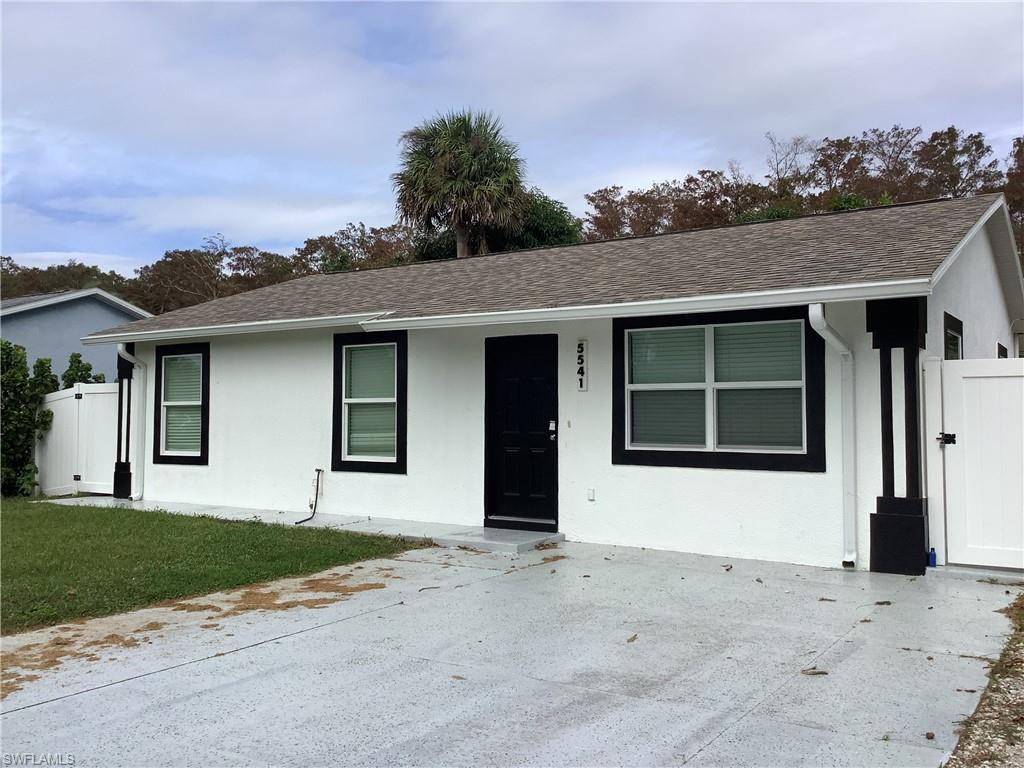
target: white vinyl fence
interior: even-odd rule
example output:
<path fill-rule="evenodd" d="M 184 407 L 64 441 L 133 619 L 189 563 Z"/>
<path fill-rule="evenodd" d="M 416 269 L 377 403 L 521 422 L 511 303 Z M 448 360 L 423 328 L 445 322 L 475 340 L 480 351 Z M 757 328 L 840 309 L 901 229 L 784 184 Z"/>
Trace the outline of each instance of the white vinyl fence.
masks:
<path fill-rule="evenodd" d="M 36 463 L 39 468 L 38 482 L 42 493 L 55 496 L 76 493 L 112 493 L 114 464 L 116 455 L 118 390 L 117 383 L 78 384 L 71 388 L 46 395 L 42 407 L 53 412 L 53 426 L 36 447 Z"/>
<path fill-rule="evenodd" d="M 941 558 L 944 543 L 946 562 L 955 564 L 1024 569 L 1024 359 L 972 359 L 925 362 L 925 377 L 929 406 L 926 412 L 929 496 L 932 542 Z"/>

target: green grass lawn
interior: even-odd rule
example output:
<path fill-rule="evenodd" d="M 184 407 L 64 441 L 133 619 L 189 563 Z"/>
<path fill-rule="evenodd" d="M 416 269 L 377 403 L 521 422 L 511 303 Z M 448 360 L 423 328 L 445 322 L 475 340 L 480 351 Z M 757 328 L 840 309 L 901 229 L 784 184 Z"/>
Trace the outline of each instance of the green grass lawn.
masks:
<path fill-rule="evenodd" d="M 338 565 L 385 556 L 423 545 L 420 541 L 313 528 L 229 521 L 156 512 L 94 507 L 72 507 L 5 497 L 0 504 L 0 631 L 5 634 L 86 617 L 115 614 L 169 599 L 198 595 L 266 580 L 311 573 Z"/>

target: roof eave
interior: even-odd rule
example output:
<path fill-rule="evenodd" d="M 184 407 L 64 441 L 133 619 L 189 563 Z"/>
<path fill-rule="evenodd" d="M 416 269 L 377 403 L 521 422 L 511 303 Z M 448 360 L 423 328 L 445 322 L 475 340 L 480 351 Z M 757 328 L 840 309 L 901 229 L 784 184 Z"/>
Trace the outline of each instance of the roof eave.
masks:
<path fill-rule="evenodd" d="M 519 323 L 578 320 L 632 316 L 647 316 L 774 307 L 813 303 L 929 295 L 932 291 L 929 277 L 903 280 L 769 291 L 725 294 L 622 303 L 411 317 L 389 317 L 390 312 L 380 312 L 278 321 L 262 321 L 215 326 L 95 335 L 82 337 L 84 344 L 173 340 L 264 332 L 298 330 L 356 325 L 365 331 L 475 326 Z"/>
<path fill-rule="evenodd" d="M 87 345 L 113 343 L 121 343 L 188 339 L 267 332 L 299 330 L 333 327 L 358 327 L 361 323 L 379 316 L 383 313 L 375 312 L 345 315 L 279 320 L 258 321 L 212 326 L 144 331 L 126 331 L 115 333 L 92 334 L 81 338 L 82 343 Z"/>
<path fill-rule="evenodd" d="M 0 316 L 7 316 L 26 311 L 33 310 L 64 303 L 92 296 L 110 305 L 121 309 L 139 319 L 145 319 L 154 315 L 100 288 L 91 288 L 57 294 L 31 302 L 0 310 Z"/>
<path fill-rule="evenodd" d="M 567 320 L 578 320 L 632 316 L 649 316 L 787 306 L 812 303 L 929 295 L 932 291 L 928 277 L 903 280 L 757 292 L 724 294 L 612 304 L 488 312 L 407 318 L 383 316 L 363 322 L 361 326 L 367 331 L 468 326 Z"/>

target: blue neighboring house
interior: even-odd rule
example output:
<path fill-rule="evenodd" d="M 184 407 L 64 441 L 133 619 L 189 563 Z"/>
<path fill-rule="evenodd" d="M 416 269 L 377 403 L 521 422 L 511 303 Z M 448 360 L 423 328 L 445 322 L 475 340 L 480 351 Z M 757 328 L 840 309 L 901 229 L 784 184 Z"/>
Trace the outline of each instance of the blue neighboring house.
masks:
<path fill-rule="evenodd" d="M 94 373 L 104 373 L 108 382 L 116 379 L 116 345 L 110 344 L 84 346 L 80 338 L 101 329 L 152 316 L 150 313 L 98 287 L 80 290 L 68 291 L 5 299 L 0 302 L 0 337 L 26 348 L 30 367 L 38 357 L 51 357 L 54 372 L 59 376 L 66 368 L 70 353 L 77 352 L 93 366 Z"/>

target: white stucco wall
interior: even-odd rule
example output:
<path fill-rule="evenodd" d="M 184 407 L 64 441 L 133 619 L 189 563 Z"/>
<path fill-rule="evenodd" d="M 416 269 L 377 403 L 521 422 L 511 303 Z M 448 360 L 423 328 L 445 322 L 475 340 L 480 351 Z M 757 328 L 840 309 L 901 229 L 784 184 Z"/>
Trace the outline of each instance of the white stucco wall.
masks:
<path fill-rule="evenodd" d="M 321 512 L 403 518 L 469 525 L 482 525 L 484 485 L 484 338 L 532 332 L 559 334 L 559 527 L 570 539 L 839 567 L 842 557 L 842 507 L 839 375 L 839 357 L 826 347 L 826 473 L 625 466 L 611 464 L 611 320 L 409 331 L 408 473 L 401 475 L 330 472 L 333 357 L 331 330 L 211 338 L 210 454 L 208 467 L 152 464 L 153 382 L 153 345 L 139 345 L 137 353 L 148 363 L 145 492 L 147 499 L 304 511 L 315 466 L 326 469 Z M 829 305 L 828 318 L 857 348 L 859 430 L 861 567 L 867 566 L 867 524 L 880 484 L 877 360 L 864 329 L 863 302 Z M 576 340 L 589 341 L 589 391 L 577 393 L 573 376 Z M 588 501 L 587 489 L 594 489 L 595 501 Z"/>
<path fill-rule="evenodd" d="M 840 357 L 826 345 L 826 472 L 812 473 L 612 465 L 611 320 L 584 321 L 410 331 L 408 354 L 408 474 L 331 472 L 333 329 L 211 338 L 210 462 L 206 467 L 152 464 L 153 344 L 139 344 L 137 354 L 149 364 L 145 427 L 145 494 L 148 499 L 305 511 L 314 468 L 326 469 L 321 512 L 412 519 L 474 526 L 482 524 L 484 488 L 484 343 L 489 336 L 552 333 L 559 335 L 559 527 L 570 539 L 839 567 L 843 553 Z M 929 296 L 927 346 L 921 357 L 942 357 L 942 312 L 952 313 L 964 322 L 966 358 L 995 357 L 997 342 L 1012 350 L 1010 312 L 1001 285 L 989 232 L 982 228 L 966 246 Z M 858 568 L 868 567 L 870 518 L 881 490 L 879 355 L 865 329 L 864 301 L 827 304 L 827 319 L 853 349 L 856 362 L 856 427 Z M 902 352 L 893 350 L 894 492 L 906 495 Z M 589 341 L 589 391 L 577 393 L 574 378 L 576 341 Z M 932 531 L 942 526 L 941 510 L 930 509 Z"/>
<path fill-rule="evenodd" d="M 997 267 L 988 228 L 982 228 L 966 245 L 952 265 L 939 280 L 928 302 L 928 336 L 925 356 L 943 358 L 943 313 L 948 312 L 961 320 L 964 325 L 963 353 L 965 359 L 997 357 L 997 342 L 1006 347 L 1010 356 L 1015 354 L 1010 327 L 1012 320 Z"/>

